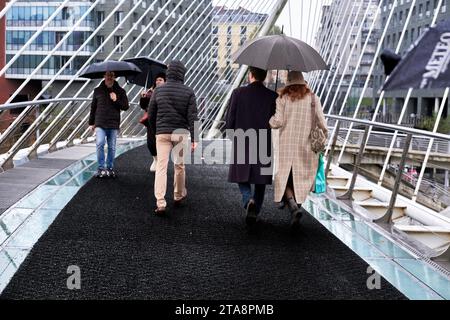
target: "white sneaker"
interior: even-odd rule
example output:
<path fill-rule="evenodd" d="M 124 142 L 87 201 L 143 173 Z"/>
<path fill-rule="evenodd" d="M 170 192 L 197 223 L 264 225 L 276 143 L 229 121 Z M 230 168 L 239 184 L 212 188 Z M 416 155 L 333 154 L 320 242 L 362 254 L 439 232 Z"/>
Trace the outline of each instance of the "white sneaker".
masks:
<path fill-rule="evenodd" d="M 150 168 L 150 172 L 156 172 L 156 164 L 157 160 L 156 157 L 153 157 L 153 162 Z"/>

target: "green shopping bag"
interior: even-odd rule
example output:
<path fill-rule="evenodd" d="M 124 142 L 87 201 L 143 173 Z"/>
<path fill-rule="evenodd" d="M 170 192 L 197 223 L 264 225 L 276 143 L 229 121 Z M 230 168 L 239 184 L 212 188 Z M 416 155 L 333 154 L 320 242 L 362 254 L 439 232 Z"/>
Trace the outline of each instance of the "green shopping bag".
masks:
<path fill-rule="evenodd" d="M 323 155 L 324 154 L 320 153 L 318 163 L 318 167 L 315 179 L 315 189 L 314 193 L 318 194 L 322 194 L 326 192 L 326 184 L 325 165 Z"/>

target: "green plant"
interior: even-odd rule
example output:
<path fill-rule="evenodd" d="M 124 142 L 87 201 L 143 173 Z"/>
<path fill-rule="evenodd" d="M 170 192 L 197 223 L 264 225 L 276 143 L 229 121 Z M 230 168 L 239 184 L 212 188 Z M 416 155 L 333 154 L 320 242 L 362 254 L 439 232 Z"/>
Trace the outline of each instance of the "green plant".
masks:
<path fill-rule="evenodd" d="M 421 129 L 429 131 L 433 131 L 435 124 L 437 120 L 437 113 L 433 113 L 432 116 L 429 116 L 422 119 L 421 123 L 417 126 L 420 130 Z M 449 134 L 450 132 L 450 117 L 446 117 L 448 118 L 441 118 L 438 128 L 437 132 L 440 133 L 445 134 Z"/>

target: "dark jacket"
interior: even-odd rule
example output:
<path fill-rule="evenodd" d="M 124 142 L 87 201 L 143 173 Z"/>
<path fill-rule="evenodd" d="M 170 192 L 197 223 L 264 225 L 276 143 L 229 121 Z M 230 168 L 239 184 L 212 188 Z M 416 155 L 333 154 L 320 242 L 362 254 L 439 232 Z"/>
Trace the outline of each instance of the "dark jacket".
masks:
<path fill-rule="evenodd" d="M 149 105 L 150 100 L 151 98 L 152 92 L 148 93 L 147 93 L 145 97 L 141 97 L 140 100 L 139 104 L 141 108 L 142 109 L 147 112 Z M 149 128 L 149 124 L 150 123 L 146 122 L 143 124 L 148 128 Z"/>
<path fill-rule="evenodd" d="M 155 88 L 150 101 L 148 112 L 150 125 L 156 134 L 170 134 L 179 129 L 185 129 L 189 130 L 193 141 L 199 141 L 194 131 L 194 125 L 197 120 L 197 108 L 196 97 L 194 91 L 184 84 L 184 78 L 187 70 L 181 62 L 175 61 L 170 63 L 167 73 L 167 82 L 162 86 Z"/>
<path fill-rule="evenodd" d="M 128 99 L 125 90 L 119 86 L 119 84 L 115 81 L 112 88 L 108 89 L 103 81 L 94 91 L 89 121 L 89 125 L 93 125 L 105 129 L 120 129 L 121 111 L 125 111 L 129 109 Z M 116 93 L 118 101 L 114 102 L 110 99 L 110 92 Z"/>
<path fill-rule="evenodd" d="M 256 147 L 257 153 L 254 157 L 257 161 L 251 161 L 249 139 L 246 139 L 245 148 L 245 162 L 242 164 L 238 164 L 237 138 L 232 136 L 233 144 L 233 162 L 230 166 L 229 175 L 229 182 L 236 183 L 272 184 L 272 175 L 261 174 L 261 168 L 270 168 L 272 160 L 268 164 L 264 163 L 264 158 L 260 158 L 260 139 L 264 136 L 258 133 L 260 129 L 267 129 L 265 136 L 267 143 L 262 153 L 267 157 L 271 157 L 271 132 L 269 123 L 270 119 L 275 113 L 278 94 L 267 88 L 260 82 L 255 82 L 245 87 L 237 88 L 233 93 L 230 100 L 226 120 L 226 128 L 234 130 L 242 129 L 245 132 L 250 129 L 254 129 L 258 135 Z M 243 157 L 243 155 L 238 156 Z"/>

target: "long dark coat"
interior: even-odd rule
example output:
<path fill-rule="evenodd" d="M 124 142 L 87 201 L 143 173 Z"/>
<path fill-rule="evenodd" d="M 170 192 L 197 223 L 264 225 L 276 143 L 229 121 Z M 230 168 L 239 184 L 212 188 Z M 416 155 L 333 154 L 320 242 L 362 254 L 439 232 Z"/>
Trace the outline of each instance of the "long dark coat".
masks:
<path fill-rule="evenodd" d="M 271 167 L 272 161 L 268 163 L 266 158 L 272 158 L 271 129 L 269 123 L 271 117 L 275 114 L 276 106 L 277 93 L 265 87 L 262 82 L 255 82 L 245 87 L 237 88 L 233 93 L 228 107 L 228 111 L 226 119 L 226 128 L 229 130 L 235 130 L 242 129 L 245 133 L 248 130 L 254 129 L 258 133 L 256 147 L 253 143 L 250 149 L 250 139 L 246 139 L 244 151 L 245 153 L 245 161 L 238 162 L 239 157 L 244 159 L 242 153 L 238 156 L 238 140 L 236 136 L 231 137 L 233 142 L 233 153 L 232 160 L 234 160 L 230 167 L 228 181 L 234 183 L 272 184 L 272 174 L 265 172 L 262 173 L 261 169 Z M 263 137 L 267 142 L 263 152 L 263 156 L 260 156 L 260 141 Z M 266 130 L 264 134 L 259 131 L 261 128 Z M 257 149 L 257 155 L 254 154 Z M 252 158 L 249 154 L 252 153 Z"/>

